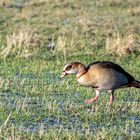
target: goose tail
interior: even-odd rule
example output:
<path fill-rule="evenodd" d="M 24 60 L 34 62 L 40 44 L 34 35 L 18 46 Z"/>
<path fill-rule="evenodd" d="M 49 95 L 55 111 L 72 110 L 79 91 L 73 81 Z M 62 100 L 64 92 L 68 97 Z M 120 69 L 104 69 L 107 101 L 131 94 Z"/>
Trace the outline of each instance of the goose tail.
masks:
<path fill-rule="evenodd" d="M 140 88 L 140 81 L 134 80 L 131 84 L 131 86 L 138 88 Z"/>

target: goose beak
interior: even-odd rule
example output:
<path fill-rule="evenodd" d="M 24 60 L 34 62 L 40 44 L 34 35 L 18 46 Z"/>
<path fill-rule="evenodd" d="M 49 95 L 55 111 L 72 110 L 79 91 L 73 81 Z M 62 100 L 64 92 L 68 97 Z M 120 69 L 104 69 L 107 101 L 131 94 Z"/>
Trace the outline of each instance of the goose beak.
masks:
<path fill-rule="evenodd" d="M 60 78 L 62 79 L 63 78 L 68 74 L 64 71 L 63 72 Z"/>

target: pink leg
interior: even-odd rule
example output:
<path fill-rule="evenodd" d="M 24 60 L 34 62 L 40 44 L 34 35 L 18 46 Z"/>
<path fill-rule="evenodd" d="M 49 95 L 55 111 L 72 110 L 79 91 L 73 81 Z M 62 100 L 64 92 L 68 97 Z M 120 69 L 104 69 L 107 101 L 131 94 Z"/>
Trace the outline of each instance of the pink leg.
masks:
<path fill-rule="evenodd" d="M 96 97 L 93 98 L 88 100 L 85 100 L 85 103 L 91 104 L 92 102 L 97 101 L 99 97 L 100 91 L 96 90 Z"/>
<path fill-rule="evenodd" d="M 111 105 L 113 103 L 114 99 L 114 95 L 111 95 L 110 98 L 109 104 Z"/>
<path fill-rule="evenodd" d="M 93 102 L 98 100 L 99 96 L 95 96 L 97 97 L 87 100 L 85 100 L 85 103 L 91 104 Z"/>
<path fill-rule="evenodd" d="M 114 91 L 108 91 L 111 93 L 110 98 L 109 104 L 112 105 L 114 101 Z"/>

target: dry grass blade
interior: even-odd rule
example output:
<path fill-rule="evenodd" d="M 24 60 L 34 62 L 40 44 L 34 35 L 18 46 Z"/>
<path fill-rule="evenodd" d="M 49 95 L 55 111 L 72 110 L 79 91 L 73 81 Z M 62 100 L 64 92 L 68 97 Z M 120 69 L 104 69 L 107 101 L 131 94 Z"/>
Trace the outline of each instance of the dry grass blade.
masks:
<path fill-rule="evenodd" d="M 134 34 L 129 34 L 124 37 L 120 37 L 122 36 L 118 33 L 119 34 L 116 34 L 112 37 L 111 38 L 109 37 L 107 38 L 106 43 L 106 47 L 107 51 L 111 53 L 112 54 L 114 54 L 120 56 L 125 56 L 134 52 L 139 51 L 140 51 L 140 42 L 139 42 Z"/>
<path fill-rule="evenodd" d="M 13 55 L 25 57 L 27 56 L 31 56 L 32 50 L 34 50 L 39 47 L 40 47 L 41 41 L 39 35 L 32 30 L 30 29 L 21 29 L 17 31 L 14 31 L 11 35 L 7 35 L 7 40 L 6 44 L 7 44 L 5 48 L 2 50 L 1 55 L 1 56 L 6 57 L 9 55 Z"/>

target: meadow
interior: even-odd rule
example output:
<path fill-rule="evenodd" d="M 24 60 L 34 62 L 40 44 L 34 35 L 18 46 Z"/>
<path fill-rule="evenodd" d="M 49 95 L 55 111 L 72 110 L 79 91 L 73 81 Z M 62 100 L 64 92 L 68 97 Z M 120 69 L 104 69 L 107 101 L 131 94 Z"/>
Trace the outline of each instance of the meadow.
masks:
<path fill-rule="evenodd" d="M 115 95 L 116 99 L 112 106 L 109 105 L 109 95 L 103 92 L 98 101 L 90 105 L 85 104 L 84 100 L 95 96 L 94 90 L 80 86 L 76 81 L 74 76 L 67 76 L 64 80 L 60 80 L 60 76 L 64 65 L 69 62 L 74 61 L 80 61 L 86 65 L 92 62 L 102 60 L 108 60 L 118 63 L 130 73 L 138 80 L 140 80 L 140 0 L 86 0 L 11 0 L 1 0 L 0 3 L 0 140 L 44 140 L 48 139 L 61 140 L 95 140 L 140 140 L 140 90 L 134 88 L 117 90 Z"/>

